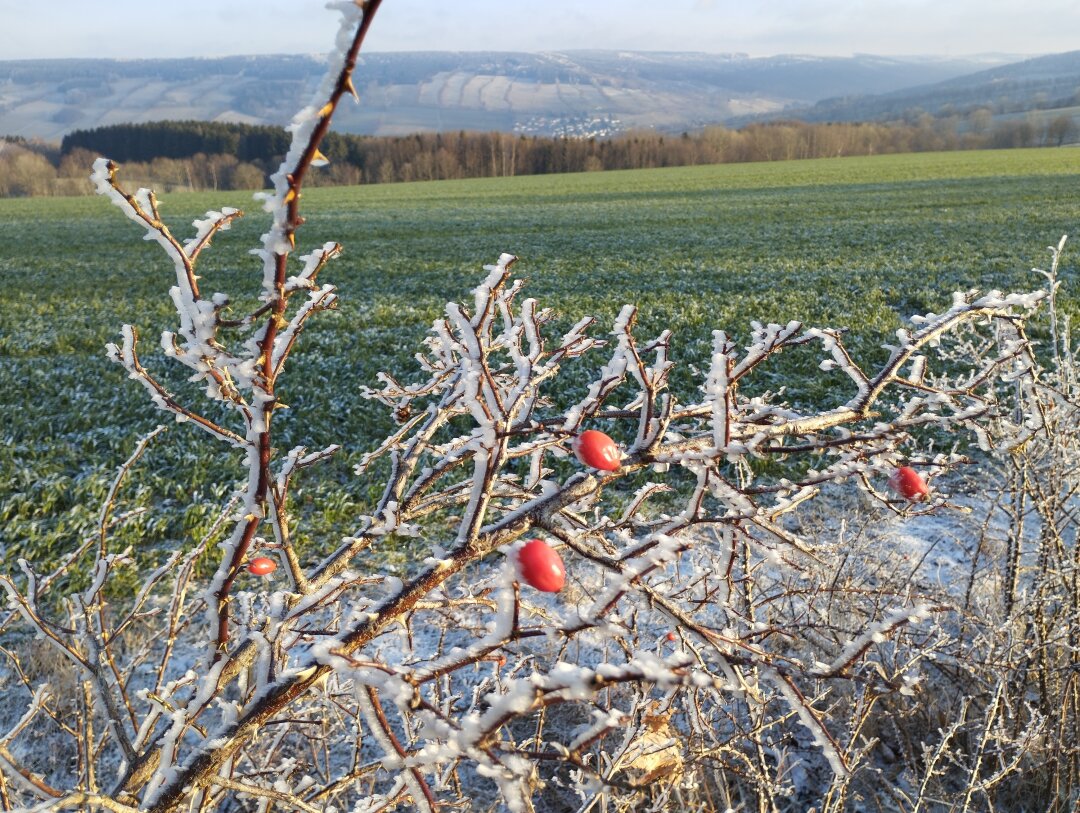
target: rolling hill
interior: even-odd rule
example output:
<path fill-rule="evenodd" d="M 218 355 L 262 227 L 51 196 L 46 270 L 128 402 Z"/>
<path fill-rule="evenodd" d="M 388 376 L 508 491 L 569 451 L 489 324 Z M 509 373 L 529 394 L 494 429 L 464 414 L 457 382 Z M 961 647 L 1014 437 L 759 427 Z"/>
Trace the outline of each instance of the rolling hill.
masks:
<path fill-rule="evenodd" d="M 986 108 L 996 117 L 1006 117 L 1030 111 L 1067 110 L 1080 106 L 1080 50 L 1059 54 L 1049 55 L 998 66 L 934 83 L 870 95 L 850 95 L 822 100 L 809 107 L 787 112 L 807 121 L 868 121 L 903 118 L 919 112 L 940 115 L 969 112 L 978 108 Z"/>
<path fill-rule="evenodd" d="M 677 131 L 810 105 L 827 98 L 885 94 L 955 79 L 987 67 L 1002 65 L 1009 57 L 931 58 L 778 56 L 758 59 L 738 54 L 585 51 L 528 54 L 433 52 L 367 54 L 357 77 L 363 105 L 343 107 L 334 123 L 343 132 L 391 135 L 421 131 L 488 130 L 541 134 L 606 135 L 642 126 Z M 322 74 L 323 62 L 313 56 L 259 56 L 213 59 L 0 61 L 0 134 L 57 140 L 67 132 L 115 123 L 187 119 L 283 125 L 306 99 Z"/>

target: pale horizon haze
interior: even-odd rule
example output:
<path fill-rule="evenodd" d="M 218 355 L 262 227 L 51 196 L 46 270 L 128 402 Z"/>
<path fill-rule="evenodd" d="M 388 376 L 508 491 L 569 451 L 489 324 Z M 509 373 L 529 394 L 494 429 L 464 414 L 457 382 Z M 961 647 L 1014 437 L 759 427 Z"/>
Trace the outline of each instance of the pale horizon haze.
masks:
<path fill-rule="evenodd" d="M 1044 0 L 1036 5 L 1015 0 L 780 0 L 768 2 L 741 0 L 669 0 L 663 4 L 641 0 L 548 0 L 538 3 L 491 0 L 384 0 L 365 46 L 368 52 L 441 50 L 530 52 L 581 49 L 736 52 L 757 56 L 796 54 L 849 57 L 853 54 L 962 56 L 994 53 L 1031 56 L 1080 48 L 1080 3 Z M 0 60 L 55 58 L 152 58 L 213 57 L 247 54 L 308 54 L 328 51 L 339 14 L 326 10 L 324 0 L 254 0 L 162 2 L 115 0 L 103 5 L 76 0 L 30 3 L 0 0 Z"/>

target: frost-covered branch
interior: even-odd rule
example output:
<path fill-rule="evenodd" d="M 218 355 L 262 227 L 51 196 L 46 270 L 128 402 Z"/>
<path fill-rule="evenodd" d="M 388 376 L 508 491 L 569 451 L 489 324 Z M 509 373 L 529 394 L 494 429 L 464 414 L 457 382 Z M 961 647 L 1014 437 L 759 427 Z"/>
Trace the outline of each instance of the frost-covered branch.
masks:
<path fill-rule="evenodd" d="M 533 735 L 534 749 L 503 743 L 519 719 L 546 718 L 554 705 L 591 704 L 620 685 L 640 704 L 662 691 L 689 715 L 710 714 L 735 698 L 765 710 L 774 701 L 788 706 L 837 771 L 848 772 L 845 750 L 806 689 L 816 680 L 855 679 L 854 666 L 926 613 L 919 606 L 893 608 L 824 659 L 769 645 L 756 618 L 736 601 L 753 572 L 740 548 L 769 563 L 799 570 L 801 557 L 817 558 L 813 545 L 777 523 L 830 483 L 872 481 L 911 456 L 900 451 L 928 427 L 955 432 L 993 413 L 1000 422 L 1027 357 L 1018 323 L 1036 298 L 984 297 L 962 302 L 912 337 L 879 371 L 857 370 L 837 331 L 806 331 L 801 325 L 753 327 L 758 343 L 741 352 L 721 333 L 701 387 L 706 400 L 681 406 L 667 389 L 667 334 L 643 346 L 657 361 L 646 364 L 632 331 L 632 310 L 623 310 L 586 398 L 559 411 L 554 387 L 561 367 L 605 347 L 584 337 L 585 321 L 560 341 L 543 341 L 548 316 L 531 300 L 515 301 L 521 286 L 511 278 L 512 256 L 503 255 L 476 292 L 472 310 L 453 304 L 434 326 L 420 379 L 410 385 L 384 374 L 382 390 L 367 393 L 407 419 L 360 467 L 361 477 L 380 456 L 392 462 L 383 495 L 354 534 L 324 558 L 306 561 L 290 546 L 284 508 L 293 473 L 334 453 L 293 448 L 267 485 L 276 545 L 285 552 L 292 589 L 265 604 L 245 596 L 238 607 L 242 637 L 233 648 L 209 655 L 205 677 L 172 679 L 160 668 L 150 708 L 116 792 L 124 800 L 141 788 L 147 809 L 168 811 L 192 788 L 213 786 L 260 730 L 293 716 L 329 685 L 357 684 L 355 724 L 389 743 L 383 765 L 399 778 L 382 795 L 434 806 L 448 787 L 436 777 L 475 761 L 506 797 L 528 805 L 521 788 L 536 769 L 530 753 L 559 754 L 577 772 L 606 747 L 602 735 L 563 741 L 557 731 Z M 810 352 L 823 343 L 826 359 L 844 358 L 858 395 L 839 405 L 804 414 L 767 397 L 742 394 L 751 374 L 779 351 Z M 927 379 L 918 393 L 887 400 L 882 381 L 904 387 L 892 372 L 960 326 L 975 330 L 988 318 L 1002 351 L 977 360 L 960 388 L 941 373 Z M 539 532 L 562 544 L 572 590 L 582 593 L 572 606 L 540 602 L 517 587 L 519 540 Z M 614 468 L 578 470 L 568 459 L 572 438 L 603 414 L 606 428 L 629 448 Z M 384 544 L 404 534 L 428 537 L 432 556 L 402 579 L 372 575 Z M 624 483 L 656 464 L 687 473 L 691 489 L 647 481 L 618 499 Z M 768 454 L 821 463 L 788 465 L 778 477 L 746 477 L 745 460 Z M 221 636 L 221 615 L 213 612 L 240 568 L 220 569 L 202 601 Z M 488 698 L 474 723 L 447 709 L 438 698 L 447 692 Z M 529 664 L 534 678 L 472 677 L 478 664 Z M 546 646 L 595 652 L 593 668 L 546 661 Z M 248 700 L 230 712 L 211 713 L 218 692 L 236 682 Z M 249 510 L 251 487 L 264 470 L 255 445 L 245 441 L 252 476 L 238 511 Z M 248 515 L 223 545 L 235 551 L 260 518 Z M 424 530 L 449 516 L 458 530 L 439 543 Z M 656 637 L 672 648 L 668 667 L 645 656 Z M 623 792 L 639 786 L 605 770 L 591 777 Z M 173 592 L 170 639 L 189 613 Z M 407 649 L 388 647 L 397 629 L 414 641 Z M 703 544 L 705 533 L 723 527 L 724 545 Z M 378 697 L 390 699 L 402 722 L 393 723 Z M 899 676 L 879 683 L 888 692 L 908 686 Z M 932 466 L 943 472 L 956 461 L 938 454 Z M 681 766 L 694 765 L 694 755 L 677 749 Z M 620 647 L 601 656 L 609 639 Z M 867 485 L 877 499 L 896 501 Z"/>
<path fill-rule="evenodd" d="M 370 663 L 365 674 L 382 675 L 374 685 L 399 701 L 399 713 L 411 715 L 429 673 L 447 681 L 502 650 L 506 658 L 541 632 L 524 621 L 539 612 L 564 640 L 598 641 L 609 635 L 639 637 L 641 628 L 680 629 L 704 663 L 716 664 L 701 673 L 720 697 L 725 691 L 747 692 L 756 671 L 796 713 L 837 766 L 844 763 L 838 744 L 797 684 L 798 676 L 835 677 L 924 611 L 916 607 L 897 609 L 831 656 L 831 667 L 820 669 L 770 649 L 731 625 L 741 614 L 719 596 L 733 596 L 733 582 L 701 603 L 696 589 L 674 589 L 673 568 L 686 570 L 690 584 L 729 581 L 733 573 L 710 564 L 717 552 L 701 546 L 695 529 L 725 524 L 767 556 L 799 566 L 782 548 L 791 548 L 795 557 L 814 553 L 805 542 L 776 524 L 776 517 L 794 509 L 826 483 L 891 471 L 910 432 L 928 425 L 954 430 L 976 421 L 999 394 L 992 372 L 1008 373 L 1021 348 L 988 359 L 980 377 L 987 391 L 964 390 L 980 403 L 972 409 L 942 383 L 930 397 L 868 402 L 858 412 L 846 405 L 807 415 L 740 395 L 734 384 L 702 406 L 670 409 L 670 437 L 651 454 L 644 450 L 625 456 L 617 471 L 571 473 L 560 482 L 545 477 L 520 479 L 511 465 L 523 446 L 542 472 L 543 456 L 565 454 L 567 416 L 545 416 L 541 386 L 553 381 L 559 365 L 582 355 L 560 344 L 557 359 L 548 359 L 535 339 L 527 377 L 516 337 L 524 335 L 537 310 L 531 305 L 514 306 L 518 287 L 510 281 L 511 256 L 489 268 L 471 314 L 456 304 L 448 308 L 449 319 L 435 323 L 424 379 L 412 386 L 385 375 L 383 390 L 370 393 L 396 411 L 417 413 L 376 451 L 393 459 L 385 495 L 351 539 L 309 575 L 311 590 L 332 589 L 362 553 L 377 557 L 380 542 L 396 534 L 414 534 L 431 512 L 454 512 L 458 530 L 451 542 L 412 577 L 384 581 L 384 597 L 366 603 L 331 636 L 312 645 L 309 654 L 264 687 L 259 699 L 232 721 L 206 735 L 219 746 L 194 752 L 169 789 L 218 773 L 240 746 L 305 692 L 331 678 L 355 677 L 355 663 Z M 447 583 L 474 595 L 505 589 L 481 576 L 457 577 L 476 571 L 496 550 L 515 551 L 514 541 L 540 529 L 563 541 L 575 564 L 573 580 L 594 597 L 571 613 L 526 602 L 518 623 L 484 622 L 485 603 L 450 603 Z M 644 400 L 664 397 L 663 367 L 634 377 L 618 359 L 633 358 L 629 318 L 616 323 L 615 361 L 600 366 L 590 401 L 569 407 L 571 421 L 600 412 L 606 400 L 636 385 L 638 406 L 620 413 L 637 426 L 627 437 L 646 437 L 655 414 L 640 407 Z M 432 665 L 417 652 L 402 659 L 358 658 L 404 622 L 411 629 L 419 615 L 433 616 L 421 626 L 444 628 L 443 614 L 476 619 L 465 626 L 493 624 L 496 632 Z M 601 512 L 586 521 L 581 508 L 602 506 L 604 493 L 657 460 L 691 471 L 697 484 L 675 516 L 649 516 L 644 507 L 666 489 L 654 484 L 639 492 L 617 522 Z M 746 443 L 714 448 L 717 436 L 756 440 L 795 437 L 801 451 L 815 450 L 838 461 L 777 483 L 740 482 L 724 472 L 756 448 Z M 994 298 L 958 305 L 946 318 L 954 325 L 1000 319 L 1006 335 L 1033 300 Z M 761 329 L 763 343 L 747 352 L 757 365 L 782 346 L 811 350 L 817 333 Z M 823 430 L 870 420 L 870 430 L 850 431 L 836 444 L 823 442 Z M 501 789 L 525 775 L 497 760 L 488 764 Z M 942 337 L 940 325 L 913 338 L 911 354 Z M 722 354 L 706 377 L 715 389 L 721 370 L 740 369 Z M 453 750 L 439 764 L 470 758 L 476 744 Z M 531 704 L 499 722 L 492 734 L 536 709 Z M 715 402 L 726 399 L 730 406 L 718 436 Z M 701 614 L 706 607 L 722 619 L 723 633 Z M 473 426 L 451 428 L 451 416 L 468 416 Z M 879 371 L 852 380 L 876 382 L 889 375 Z M 633 610 L 636 627 L 626 627 L 621 613 Z M 657 611 L 654 621 L 643 624 L 644 607 Z M 165 810 L 170 798 L 160 793 L 152 801 Z M 404 749 L 410 727 L 393 736 Z M 498 312 L 505 317 L 498 323 L 484 315 Z M 894 413 L 891 421 L 882 420 L 881 409 Z M 417 778 L 401 775 L 406 788 Z M 388 690 L 390 676 L 401 689 Z"/>

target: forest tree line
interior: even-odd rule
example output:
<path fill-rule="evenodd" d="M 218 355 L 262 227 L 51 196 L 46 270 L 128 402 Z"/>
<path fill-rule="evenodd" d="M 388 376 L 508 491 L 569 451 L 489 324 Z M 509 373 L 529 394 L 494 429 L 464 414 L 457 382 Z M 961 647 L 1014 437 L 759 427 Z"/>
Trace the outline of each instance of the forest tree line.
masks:
<path fill-rule="evenodd" d="M 964 149 L 1058 146 L 1077 140 L 1079 128 L 1067 114 L 1043 120 L 1032 118 L 995 121 L 988 111 L 977 110 L 966 116 L 932 117 L 926 114 L 909 121 L 886 123 L 811 123 L 788 121 L 752 124 L 736 130 L 717 126 L 676 136 L 650 131 L 634 131 L 607 139 L 530 136 L 491 132 L 428 133 L 395 137 L 329 133 L 322 147 L 330 163 L 308 180 L 310 185 L 345 185 L 662 167 Z M 289 136 L 284 128 L 189 121 L 115 125 L 70 133 L 59 146 L 11 138 L 0 141 L 0 196 L 89 194 L 88 169 L 96 155 L 106 155 L 123 164 L 126 178 L 164 191 L 262 188 L 288 148 Z"/>

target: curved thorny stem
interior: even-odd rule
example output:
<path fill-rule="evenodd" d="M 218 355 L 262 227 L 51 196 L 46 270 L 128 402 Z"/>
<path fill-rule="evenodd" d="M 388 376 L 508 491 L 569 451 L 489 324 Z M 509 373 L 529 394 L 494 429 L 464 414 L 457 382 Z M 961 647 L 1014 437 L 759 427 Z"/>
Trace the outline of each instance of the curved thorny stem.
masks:
<path fill-rule="evenodd" d="M 176 415 L 177 420 L 190 420 L 217 438 L 245 450 L 248 472 L 243 509 L 212 584 L 210 609 L 215 618 L 215 661 L 223 657 L 230 638 L 230 594 L 263 521 L 270 521 L 281 556 L 285 559 L 299 594 L 309 590 L 288 536 L 284 493 L 274 492 L 272 421 L 279 402 L 276 384 L 299 333 L 313 314 L 336 306 L 334 286 L 316 287 L 316 277 L 327 261 L 340 254 L 340 245 L 327 244 L 303 258 L 305 267 L 294 277 L 289 276 L 290 258 L 296 244 L 296 234 L 303 222 L 299 206 L 304 177 L 320 153 L 318 148 L 342 96 L 355 92 L 351 77 L 361 45 L 380 0 L 370 0 L 362 5 L 346 4 L 339 51 L 314 104 L 299 113 L 292 124 L 293 144 L 273 180 L 274 192 L 263 196 L 273 219 L 270 230 L 261 238 L 264 248 L 257 252 L 263 261 L 263 306 L 250 318 L 235 322 L 221 318 L 229 298 L 219 293 L 207 300 L 200 295 L 196 265 L 200 253 L 218 232 L 226 229 L 242 212 L 228 208 L 195 222 L 196 235 L 181 245 L 161 219 L 153 192 L 141 189 L 131 195 L 116 181 L 116 165 L 102 158 L 95 165 L 95 186 L 160 244 L 175 264 L 177 283 L 171 294 L 181 320 L 180 335 L 166 333 L 161 340 L 166 354 L 195 370 L 195 378 L 206 382 L 208 396 L 231 405 L 243 421 L 243 433 L 230 430 L 194 410 L 178 403 L 141 364 L 136 353 L 137 335 L 133 327 L 125 326 L 123 345 L 110 345 L 110 355 L 146 386 L 156 404 Z M 257 326 L 238 353 L 228 351 L 221 333 L 222 329 Z M 299 291 L 307 291 L 308 301 L 288 317 L 290 299 Z"/>

